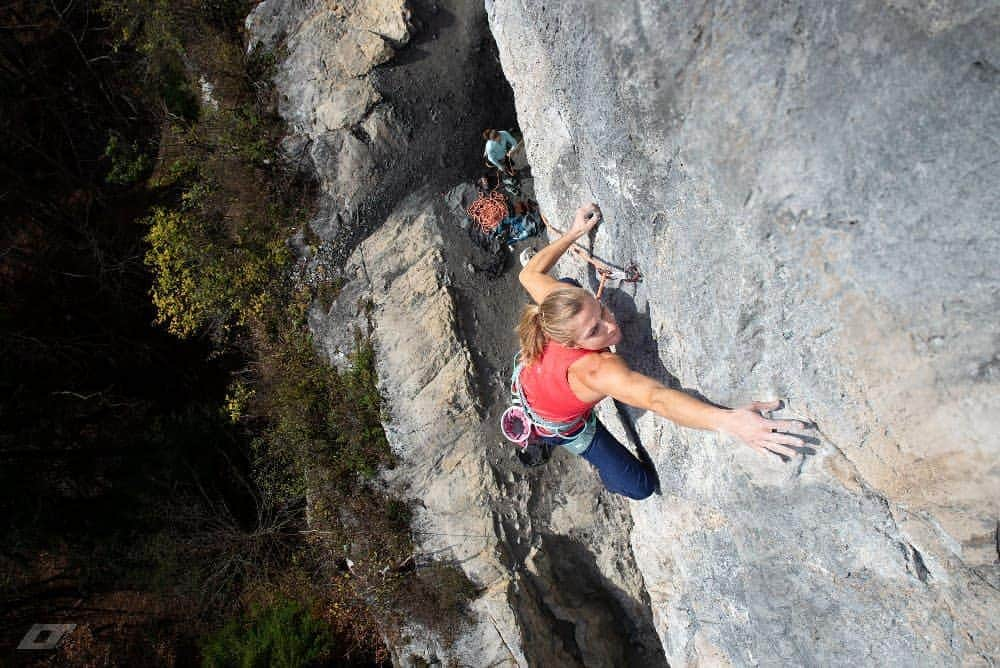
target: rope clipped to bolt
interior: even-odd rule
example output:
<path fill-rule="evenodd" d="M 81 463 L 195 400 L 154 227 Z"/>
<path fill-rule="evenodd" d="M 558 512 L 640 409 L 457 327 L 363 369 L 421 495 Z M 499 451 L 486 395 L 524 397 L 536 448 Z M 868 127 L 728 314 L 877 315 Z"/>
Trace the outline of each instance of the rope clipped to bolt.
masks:
<path fill-rule="evenodd" d="M 608 280 L 617 280 L 627 282 L 637 283 L 642 280 L 642 276 L 634 262 L 623 269 L 616 268 L 596 258 L 578 245 L 574 244 L 570 249 L 579 257 L 594 267 L 600 281 L 596 296 L 597 300 L 601 298 L 603 291 Z M 565 235 L 562 231 L 549 223 L 543 214 L 540 218 L 547 228 L 560 236 Z"/>
<path fill-rule="evenodd" d="M 488 193 L 480 196 L 470 204 L 467 210 L 467 214 L 477 225 L 482 232 L 487 234 L 492 233 L 507 215 L 508 207 L 505 195 L 497 189 Z"/>

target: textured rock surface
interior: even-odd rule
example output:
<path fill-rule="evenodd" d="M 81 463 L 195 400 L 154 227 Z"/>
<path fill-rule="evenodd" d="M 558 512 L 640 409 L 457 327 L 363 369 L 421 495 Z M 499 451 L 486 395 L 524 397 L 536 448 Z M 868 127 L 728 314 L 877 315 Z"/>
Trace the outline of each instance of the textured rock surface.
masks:
<path fill-rule="evenodd" d="M 323 196 L 318 232 L 332 238 L 343 230 L 343 221 L 356 217 L 363 202 L 378 191 L 387 164 L 405 131 L 393 118 L 392 108 L 384 103 L 368 78 L 372 69 L 394 58 L 393 44 L 401 45 L 411 38 L 407 22 L 409 11 L 404 0 L 367 0 L 337 4 L 323 0 L 262 1 L 247 19 L 252 46 L 259 43 L 272 50 L 282 50 L 288 55 L 280 61 L 275 84 L 280 95 L 279 111 L 289 124 L 290 136 L 286 141 L 287 150 L 297 161 L 309 160 L 314 166 Z M 375 139 L 367 130 L 367 122 L 377 123 L 381 134 Z"/>
<path fill-rule="evenodd" d="M 414 626 L 400 633 L 410 641 L 393 648 L 397 664 L 418 665 L 417 657 L 450 665 L 663 665 L 663 657 L 628 541 L 630 522 L 624 502 L 604 495 L 595 473 L 576 457 L 557 451 L 547 466 L 527 471 L 514 457 L 512 447 L 503 444 L 495 426 L 503 402 L 513 337 L 503 336 L 518 309 L 513 271 L 498 281 L 490 281 L 472 267 L 485 258 L 464 233 L 449 201 L 426 188 L 402 201 L 383 226 L 357 248 L 344 269 L 345 286 L 329 310 L 313 305 L 309 326 L 332 364 L 342 364 L 353 345 L 353 329 L 372 323 L 380 387 L 389 407 L 387 434 L 401 464 L 383 477 L 394 495 L 419 503 L 413 529 L 421 555 L 458 563 L 483 593 L 473 604 L 476 622 L 462 631 L 453 647 L 443 644 L 435 632 Z M 471 186 L 456 187 L 455 200 Z"/>
<path fill-rule="evenodd" d="M 406 631 L 412 642 L 393 648 L 397 663 L 409 663 L 410 657 L 464 656 L 486 665 L 524 663 L 517 626 L 507 602 L 508 571 L 497 552 L 491 505 L 499 490 L 483 452 L 487 438 L 470 381 L 474 374 L 469 352 L 459 339 L 446 255 L 454 251 L 464 258 L 472 251 L 464 234 L 447 247 L 442 235 L 455 232 L 442 197 L 426 189 L 403 201 L 377 233 L 365 240 L 349 259 L 343 276 L 349 280 L 328 313 L 315 307 L 311 319 L 312 329 L 334 363 L 353 348 L 353 326 L 366 327 L 368 314 L 376 324 L 373 333 L 381 394 L 386 397 L 389 414 L 385 431 L 401 465 L 384 475 L 393 493 L 420 506 L 412 527 L 423 554 L 458 562 L 483 594 L 474 603 L 475 624 L 460 635 L 456 648 L 444 648 L 433 634 L 415 627 Z M 371 314 L 359 313 L 359 303 L 372 303 Z"/>
<path fill-rule="evenodd" d="M 282 55 L 275 80 L 280 110 L 290 129 L 284 149 L 296 163 L 316 174 L 320 188 L 319 214 L 311 225 L 341 263 L 359 242 L 378 227 L 403 197 L 430 181 L 446 187 L 473 174 L 481 160 L 481 129 L 490 126 L 509 127 L 513 113 L 509 89 L 502 79 L 481 5 L 453 0 L 344 0 L 266 0 L 258 4 L 246 21 L 252 45 L 260 44 Z"/>
<path fill-rule="evenodd" d="M 380 379 L 393 416 L 386 429 L 403 464 L 385 479 L 396 492 L 425 504 L 414 527 L 422 558 L 454 559 L 482 589 L 471 624 L 450 648 L 424 628 L 407 629 L 408 643 L 393 650 L 398 664 L 437 660 L 456 665 L 844 665 L 986 665 L 998 656 L 998 420 L 992 408 L 1000 397 L 997 146 L 1000 109 L 997 10 L 984 6 L 857 3 L 848 8 L 792 5 L 772 10 L 738 4 L 660 7 L 661 3 L 554 3 L 511 0 L 486 6 L 517 101 L 538 199 L 551 220 L 565 222 L 581 201 L 600 201 L 608 218 L 591 241 L 596 254 L 621 266 L 635 259 L 646 276 L 643 285 L 607 292 L 627 336 L 619 350 L 638 370 L 731 404 L 769 395 L 790 398 L 790 413 L 816 420 L 814 453 L 786 464 L 635 411 L 622 417 L 609 401 L 601 416 L 623 441 L 633 423 L 657 464 L 664 495 L 638 504 L 609 496 L 586 463 L 559 450 L 544 468 L 524 470 L 494 430 L 515 345 L 510 330 L 523 297 L 510 272 L 491 283 L 475 268 L 482 262 L 439 192 L 479 165 L 481 127 L 504 125 L 479 5 L 419 0 L 413 16 L 402 2 L 266 1 L 247 20 L 258 40 L 286 48 L 277 83 L 293 130 L 288 151 L 303 155 L 322 183 L 321 215 L 312 225 L 327 244 L 344 241 L 347 283 L 330 312 L 313 309 L 312 329 L 334 364 L 350 346 L 352 324 L 368 320 L 358 301 L 372 299 Z M 597 284 L 571 261 L 560 272 Z"/>
<path fill-rule="evenodd" d="M 949 8 L 911 3 L 804 4 L 762 9 L 754 3 L 566 3 L 513 1 L 486 4 L 505 72 L 512 84 L 539 202 L 551 218 L 566 220 L 578 204 L 599 201 L 607 219 L 591 241 L 596 254 L 620 266 L 635 259 L 645 275 L 644 284 L 608 293 L 627 336 L 619 350 L 637 369 L 730 404 L 775 396 L 789 398 L 787 414 L 808 417 L 817 423 L 815 453 L 784 464 L 704 434 L 678 429 L 649 414 L 631 416 L 662 477 L 663 497 L 629 506 L 634 524 L 630 540 L 661 641 L 670 664 L 805 665 L 886 662 L 896 665 L 991 664 L 1000 651 L 997 538 L 1000 492 L 1000 372 L 1000 237 L 997 129 L 1000 125 L 1000 12 L 993 3 L 962 3 Z M 569 261 L 561 273 L 583 273 Z"/>

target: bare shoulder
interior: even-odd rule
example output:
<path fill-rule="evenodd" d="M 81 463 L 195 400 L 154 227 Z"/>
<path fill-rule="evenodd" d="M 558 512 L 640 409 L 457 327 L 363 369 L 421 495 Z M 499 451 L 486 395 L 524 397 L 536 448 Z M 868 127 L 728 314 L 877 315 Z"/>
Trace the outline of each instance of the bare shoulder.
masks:
<path fill-rule="evenodd" d="M 571 364 L 567 372 L 567 377 L 571 390 L 582 401 L 599 401 L 609 394 L 598 387 L 600 383 L 596 381 L 602 374 L 601 367 L 605 365 L 614 363 L 613 358 L 621 359 L 611 353 L 602 352 L 583 356 Z"/>
<path fill-rule="evenodd" d="M 608 395 L 617 396 L 627 394 L 645 384 L 649 379 L 641 374 L 634 372 L 619 355 L 609 352 L 603 352 L 593 355 L 587 355 L 578 362 L 580 366 L 574 365 L 570 367 L 572 372 L 582 384 L 594 391 Z"/>
<path fill-rule="evenodd" d="M 582 357 L 570 366 L 570 371 L 578 376 L 581 380 L 586 381 L 605 374 L 628 369 L 626 364 L 618 354 L 603 351 L 596 354 L 586 355 Z"/>
<path fill-rule="evenodd" d="M 632 406 L 649 409 L 654 405 L 654 394 L 663 388 L 662 384 L 655 380 L 631 369 L 621 357 L 614 353 L 603 352 L 596 355 L 589 355 L 584 357 L 578 370 L 573 365 L 570 370 L 575 371 L 579 384 L 585 389 L 580 392 L 588 392 L 597 395 L 610 396 Z"/>

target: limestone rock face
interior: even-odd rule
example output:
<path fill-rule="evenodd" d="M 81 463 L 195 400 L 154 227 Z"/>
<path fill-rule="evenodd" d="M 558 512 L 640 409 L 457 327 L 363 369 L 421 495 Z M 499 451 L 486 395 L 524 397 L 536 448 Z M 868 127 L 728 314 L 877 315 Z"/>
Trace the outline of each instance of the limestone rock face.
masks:
<path fill-rule="evenodd" d="M 329 99 L 319 105 L 316 110 L 317 125 L 327 131 L 349 128 L 361 122 L 365 117 L 372 106 L 380 100 L 380 96 L 370 83 L 362 79 L 347 80 L 341 87 L 331 91 Z"/>
<path fill-rule="evenodd" d="M 468 350 L 459 336 L 446 256 L 457 251 L 467 255 L 465 235 L 446 244 L 445 235 L 455 236 L 450 213 L 440 195 L 426 188 L 403 201 L 380 229 L 354 251 L 343 273 L 348 282 L 328 312 L 315 305 L 309 318 L 312 331 L 334 365 L 344 360 L 352 348 L 354 327 L 366 328 L 371 318 L 380 390 L 388 405 L 386 435 L 401 464 L 383 476 L 395 496 L 419 504 L 412 528 L 422 554 L 455 561 L 483 593 L 472 603 L 473 625 L 461 631 L 454 646 L 445 648 L 435 633 L 414 627 L 399 634 L 411 640 L 392 648 L 397 665 L 410 665 L 413 656 L 429 660 L 455 656 L 461 665 L 524 665 L 520 632 L 507 599 L 511 578 L 498 550 L 492 509 L 499 491 L 485 454 L 490 435 L 479 414 L 479 403 L 471 383 L 473 364 Z"/>
<path fill-rule="evenodd" d="M 405 44 L 411 37 L 410 9 L 401 0 L 359 0 L 344 3 L 346 12 L 352 19 L 353 25 L 378 35 L 399 45 Z"/>
<path fill-rule="evenodd" d="M 420 2 L 427 35 L 411 40 L 407 6 L 392 0 L 266 0 L 247 21 L 255 40 L 285 47 L 277 82 L 292 133 L 285 143 L 321 180 L 321 214 L 311 225 L 327 243 L 339 237 L 368 199 L 392 202 L 385 223 L 336 269 L 346 284 L 329 312 L 315 306 L 309 320 L 317 341 L 336 365 L 353 344 L 352 327 L 373 325 L 380 383 L 391 413 L 386 432 L 402 464 L 383 478 L 396 495 L 423 503 L 414 527 L 419 556 L 457 562 L 483 592 L 451 648 L 429 630 L 413 627 L 393 651 L 396 664 L 505 665 L 991 665 L 1000 652 L 998 547 L 1000 351 L 1000 237 L 996 127 L 1000 127 L 1000 11 L 986 3 L 815 3 L 768 9 L 757 4 L 489 2 L 486 8 L 516 100 L 537 198 L 550 221 L 565 225 L 579 203 L 598 201 L 607 218 L 589 241 L 594 254 L 619 267 L 634 261 L 644 275 L 642 284 L 610 284 L 606 299 L 626 334 L 618 350 L 639 372 L 731 405 L 774 396 L 788 400 L 782 415 L 815 421 L 810 452 L 786 464 L 717 437 L 604 402 L 600 417 L 623 443 L 634 429 L 656 463 L 663 494 L 639 503 L 609 495 L 585 462 L 562 451 L 538 469 L 523 469 L 496 433 L 515 345 L 511 331 L 524 298 L 512 272 L 487 282 L 455 212 L 469 187 L 441 198 L 443 171 L 477 164 L 480 129 L 496 121 L 472 106 L 490 98 L 480 69 L 474 77 L 459 68 L 493 61 L 482 43 L 481 17 L 461 2 Z M 556 269 L 596 289 L 596 278 L 570 258 Z M 436 183 L 396 202 L 416 176 Z M 408 57 L 378 67 L 407 41 Z"/>
<path fill-rule="evenodd" d="M 305 157 L 314 162 L 323 197 L 320 206 L 324 222 L 318 225 L 320 233 L 333 237 L 340 231 L 340 221 L 355 215 L 362 200 L 376 192 L 394 148 L 404 133 L 398 125 L 385 120 L 392 114 L 368 78 L 373 69 L 394 57 L 394 46 L 408 42 L 411 29 L 406 19 L 409 15 L 405 0 L 363 0 L 341 3 L 322 0 L 264 1 L 257 5 L 245 23 L 252 36 L 251 47 L 259 43 L 271 49 L 281 48 L 287 55 L 280 62 L 275 84 L 280 96 L 279 111 L 288 122 L 291 136 L 284 145 L 297 153 L 292 159 Z M 370 114 L 378 114 L 381 120 L 373 121 L 379 132 L 378 141 L 371 141 L 364 126 Z"/>
<path fill-rule="evenodd" d="M 620 268 L 634 261 L 644 275 L 641 285 L 612 285 L 606 301 L 617 314 L 626 338 L 618 350 L 636 369 L 728 405 L 782 397 L 789 407 L 777 415 L 814 421 L 812 452 L 785 463 L 709 434 L 680 429 L 653 415 L 632 410 L 631 419 L 658 466 L 663 496 L 626 506 L 634 524 L 629 538 L 659 637 L 670 665 L 812 665 L 884 663 L 895 665 L 987 665 L 1000 654 L 1000 570 L 997 535 L 1000 510 L 1000 219 L 1000 142 L 1000 13 L 995 4 L 815 3 L 767 8 L 757 3 L 570 3 L 486 2 L 490 21 L 511 84 L 541 207 L 553 221 L 568 221 L 577 205 L 596 200 L 606 216 L 590 243 L 595 254 Z M 571 259 L 559 268 L 596 288 L 596 278 Z"/>
<path fill-rule="evenodd" d="M 319 183 L 318 214 L 310 225 L 342 263 L 361 240 L 378 228 L 399 201 L 431 180 L 444 189 L 473 176 L 482 163 L 482 128 L 511 126 L 513 116 L 512 96 L 501 75 L 482 5 L 458 0 L 266 0 L 256 5 L 246 22 L 251 48 L 262 45 L 280 56 L 275 79 L 280 111 L 291 130 L 283 145 L 292 162 L 315 175 Z"/>

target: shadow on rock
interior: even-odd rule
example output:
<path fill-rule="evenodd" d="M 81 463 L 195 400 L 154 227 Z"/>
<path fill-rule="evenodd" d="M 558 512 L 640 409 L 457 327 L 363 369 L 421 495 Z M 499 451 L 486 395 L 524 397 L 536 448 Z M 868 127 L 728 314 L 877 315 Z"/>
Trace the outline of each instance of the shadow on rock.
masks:
<path fill-rule="evenodd" d="M 531 665 L 607 665 L 645 667 L 668 665 L 653 623 L 648 601 L 638 600 L 606 578 L 589 546 L 568 536 L 546 534 L 541 549 L 535 554 L 532 566 L 522 578 L 522 586 L 517 598 L 522 615 L 545 619 L 552 634 L 546 642 L 532 644 L 537 656 L 529 650 L 526 657 Z"/>
<path fill-rule="evenodd" d="M 393 60 L 381 66 L 384 70 L 413 64 L 431 56 L 431 52 L 420 47 L 437 40 L 439 31 L 443 31 L 455 26 L 457 22 L 455 15 L 451 12 L 438 6 L 437 2 L 422 2 L 418 0 L 410 3 L 411 13 L 408 21 L 413 29 L 413 36 L 408 43 L 398 50 Z"/>

